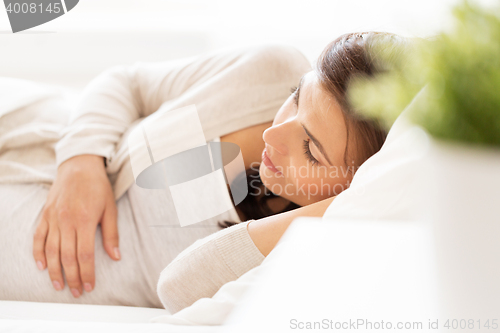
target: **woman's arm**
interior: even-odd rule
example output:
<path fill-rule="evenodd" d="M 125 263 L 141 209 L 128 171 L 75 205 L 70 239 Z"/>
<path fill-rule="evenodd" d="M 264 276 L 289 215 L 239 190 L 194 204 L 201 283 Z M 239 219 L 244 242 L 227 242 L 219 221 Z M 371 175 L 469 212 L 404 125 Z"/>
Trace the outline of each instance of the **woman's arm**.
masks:
<path fill-rule="evenodd" d="M 33 256 L 40 270 L 47 268 L 55 290 L 62 290 L 65 286 L 62 268 L 66 277 L 66 281 L 74 297 L 79 297 L 85 289 L 88 293 L 95 288 L 94 255 L 94 243 L 96 228 L 100 223 L 103 236 L 103 245 L 112 260 L 120 260 L 115 196 L 105 168 L 105 161 L 111 158 L 125 131 L 136 120 L 154 113 L 162 103 L 170 99 L 174 99 L 198 82 L 193 73 L 196 60 L 192 58 L 182 60 L 153 63 L 137 63 L 132 66 L 115 66 L 103 72 L 89 83 L 83 91 L 55 148 L 56 153 L 57 175 L 51 187 L 33 238 Z"/>
<path fill-rule="evenodd" d="M 297 217 L 301 216 L 318 217 L 322 216 L 335 197 L 332 197 L 316 203 L 293 210 L 279 214 L 270 216 L 259 220 L 255 220 L 250 222 L 247 227 L 248 233 L 255 245 L 264 256 L 267 256 L 275 246 L 292 221 Z"/>
<path fill-rule="evenodd" d="M 192 304 L 198 299 L 211 297 L 226 283 L 235 280 L 251 269 L 259 265 L 272 250 L 287 228 L 296 217 L 303 216 L 321 217 L 334 198 L 333 197 L 310 205 L 262 219 L 243 222 L 217 232 L 194 243 L 175 258 L 162 272 L 158 281 L 157 290 L 159 297 L 165 308 L 173 314 Z"/>
<path fill-rule="evenodd" d="M 129 67 L 121 65 L 112 67 L 101 73 L 88 84 L 82 93 L 71 115 L 69 123 L 56 146 L 57 166 L 73 156 L 87 154 L 98 155 L 109 159 L 122 136 L 130 125 L 136 120 L 154 113 L 163 102 L 176 98 L 198 81 L 194 79 L 187 80 L 191 71 L 190 67 L 196 62 L 191 57 L 183 60 L 150 63 L 138 62 Z"/>

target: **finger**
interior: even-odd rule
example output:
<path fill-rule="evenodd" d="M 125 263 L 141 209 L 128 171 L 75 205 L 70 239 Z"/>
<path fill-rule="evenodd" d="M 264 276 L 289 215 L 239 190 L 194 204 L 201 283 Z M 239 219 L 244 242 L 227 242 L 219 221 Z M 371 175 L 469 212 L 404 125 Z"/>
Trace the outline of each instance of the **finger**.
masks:
<path fill-rule="evenodd" d="M 103 245 L 106 251 L 111 258 L 115 260 L 120 260 L 119 241 L 118 235 L 117 218 L 116 205 L 113 198 L 111 203 L 110 201 L 106 206 L 101 222 L 102 235 L 103 239 Z"/>
<path fill-rule="evenodd" d="M 76 230 L 72 227 L 63 227 L 60 229 L 61 235 L 61 260 L 64 270 L 66 277 L 67 282 L 71 292 L 76 299 L 82 294 L 82 286 L 80 278 L 80 272 L 76 254 L 76 246 L 77 248 L 76 239 Z"/>
<path fill-rule="evenodd" d="M 45 245 L 47 237 L 49 226 L 46 216 L 48 216 L 48 212 L 44 210 L 41 217 L 39 221 L 33 237 L 33 255 L 38 268 L 38 269 L 43 270 L 46 266 L 45 249 Z"/>
<path fill-rule="evenodd" d="M 95 247 L 95 236 L 97 225 L 95 224 L 90 224 L 85 228 L 79 228 L 77 231 L 77 256 L 80 269 L 80 278 L 83 284 L 85 291 L 89 292 L 92 291 L 95 285 L 95 255 L 94 251 Z"/>
<path fill-rule="evenodd" d="M 52 281 L 53 285 L 56 290 L 62 290 L 64 287 L 64 281 L 61 269 L 60 254 L 60 241 L 59 228 L 55 225 L 52 227 L 49 226 L 49 229 L 45 246 L 45 253 L 47 261 L 47 265 L 50 277 Z"/>

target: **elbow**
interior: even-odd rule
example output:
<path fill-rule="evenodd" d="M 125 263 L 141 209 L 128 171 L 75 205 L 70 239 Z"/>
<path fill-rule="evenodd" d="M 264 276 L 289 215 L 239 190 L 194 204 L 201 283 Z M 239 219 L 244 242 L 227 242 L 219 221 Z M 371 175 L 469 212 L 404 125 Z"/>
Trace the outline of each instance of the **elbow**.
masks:
<path fill-rule="evenodd" d="M 161 273 L 157 285 L 157 293 L 160 300 L 164 307 L 171 314 L 173 314 L 188 306 L 182 303 L 187 297 L 187 295 L 182 295 L 187 289 L 179 285 L 180 281 L 173 268 L 171 263 Z"/>
<path fill-rule="evenodd" d="M 157 294 L 165 309 L 173 314 L 191 305 L 197 300 L 204 297 L 211 297 L 216 291 L 209 287 L 209 282 L 207 285 L 205 270 L 200 270 L 191 262 L 182 260 L 172 262 L 161 272 L 157 286 Z"/>
<path fill-rule="evenodd" d="M 227 271 L 224 275 L 221 271 L 223 268 L 203 258 L 191 258 L 188 256 L 172 262 L 161 272 L 157 286 L 157 294 L 165 309 L 173 314 L 191 305 L 198 300 L 202 298 L 210 298 L 217 292 L 222 285 L 237 278 L 237 277 Z M 229 279 L 228 275 L 232 276 Z"/>

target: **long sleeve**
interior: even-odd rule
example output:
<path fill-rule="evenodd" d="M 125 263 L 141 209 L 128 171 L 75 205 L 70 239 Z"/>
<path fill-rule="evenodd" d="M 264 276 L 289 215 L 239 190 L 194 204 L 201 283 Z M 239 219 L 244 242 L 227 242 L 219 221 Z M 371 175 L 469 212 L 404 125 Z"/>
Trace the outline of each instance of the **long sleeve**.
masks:
<path fill-rule="evenodd" d="M 162 106 L 162 110 L 171 110 L 193 104 L 197 107 L 204 132 L 207 140 L 272 119 L 289 94 L 289 88 L 297 83 L 300 76 L 310 69 L 310 64 L 300 52 L 292 47 L 286 46 L 267 45 L 256 47 L 233 48 L 175 61 L 155 62 L 138 62 L 130 66 L 115 66 L 105 71 L 89 83 L 82 93 L 66 127 L 56 147 L 56 160 L 57 166 L 71 157 L 84 154 L 93 154 L 106 157 L 109 161 L 116 154 L 123 135 L 135 122 L 155 112 Z"/>
<path fill-rule="evenodd" d="M 219 231 L 195 242 L 181 253 L 161 272 L 157 287 L 158 296 L 165 308 L 173 314 L 190 305 L 200 298 L 211 297 L 226 283 L 235 280 L 251 269 L 261 264 L 265 257 L 254 244 L 247 230 L 247 224 L 251 221 L 246 221 Z"/>

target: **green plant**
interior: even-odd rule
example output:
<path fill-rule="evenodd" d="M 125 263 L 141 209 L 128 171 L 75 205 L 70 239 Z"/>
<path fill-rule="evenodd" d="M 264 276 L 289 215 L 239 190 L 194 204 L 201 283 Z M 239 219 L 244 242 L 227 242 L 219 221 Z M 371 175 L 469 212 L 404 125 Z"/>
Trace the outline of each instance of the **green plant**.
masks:
<path fill-rule="evenodd" d="M 410 114 L 411 120 L 420 125 L 436 138 L 476 144 L 500 146 L 500 16 L 497 8 L 480 8 L 465 1 L 454 9 L 455 26 L 451 32 L 439 34 L 434 40 L 416 40 L 411 48 L 394 58 L 392 51 L 387 51 L 387 45 L 379 44 L 379 52 L 387 58 L 391 57 L 392 65 L 391 70 L 383 73 L 372 79 L 361 78 L 351 83 L 349 97 L 354 106 L 366 115 L 379 118 L 390 126 L 397 117 L 421 89 L 426 86 L 425 100 L 419 104 L 419 108 Z"/>

